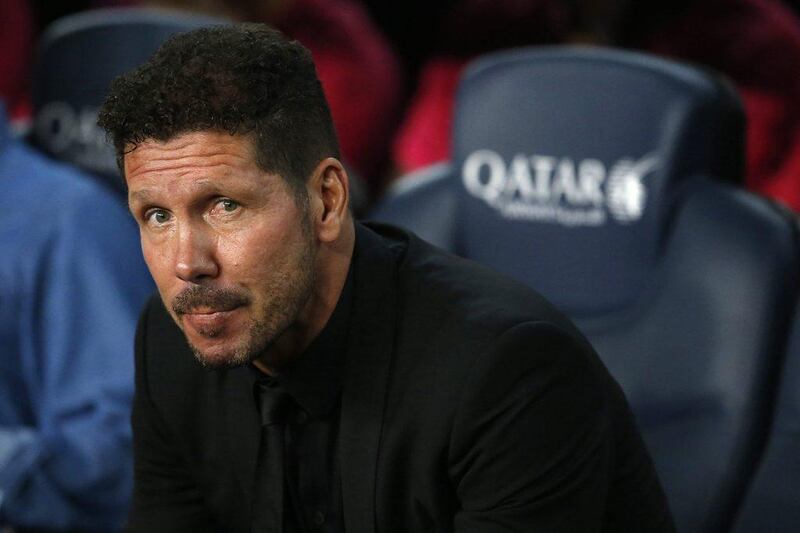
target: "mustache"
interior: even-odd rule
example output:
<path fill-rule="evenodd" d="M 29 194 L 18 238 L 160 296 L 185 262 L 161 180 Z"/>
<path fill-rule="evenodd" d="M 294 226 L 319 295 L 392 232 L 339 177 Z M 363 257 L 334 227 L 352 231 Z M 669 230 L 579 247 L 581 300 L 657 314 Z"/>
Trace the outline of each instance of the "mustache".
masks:
<path fill-rule="evenodd" d="M 190 313 L 199 308 L 203 308 L 208 309 L 213 312 L 229 311 L 241 306 L 247 305 L 250 301 L 249 297 L 242 292 L 232 289 L 227 289 L 213 288 L 197 285 L 186 288 L 181 292 L 172 300 L 172 308 L 176 315 L 181 315 Z"/>

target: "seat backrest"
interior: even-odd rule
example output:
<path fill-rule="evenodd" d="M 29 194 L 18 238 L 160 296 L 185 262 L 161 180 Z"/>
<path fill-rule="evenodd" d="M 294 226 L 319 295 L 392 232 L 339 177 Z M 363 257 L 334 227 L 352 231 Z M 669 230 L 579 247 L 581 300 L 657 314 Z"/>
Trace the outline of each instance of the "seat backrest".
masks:
<path fill-rule="evenodd" d="M 613 50 L 558 48 L 502 53 L 475 64 L 460 86 L 454 120 L 454 165 L 458 171 L 458 253 L 493 264 L 509 275 L 534 284 L 562 308 L 574 314 L 622 308 L 638 296 L 656 264 L 674 204 L 687 177 L 697 175 L 717 177 L 742 175 L 743 120 L 738 99 L 727 84 L 694 68 L 642 55 Z"/>
<path fill-rule="evenodd" d="M 101 179 L 116 190 L 124 190 L 124 185 L 116 165 L 113 148 L 106 138 L 105 132 L 97 125 L 97 113 L 105 99 L 112 79 L 144 63 L 171 34 L 203 26 L 225 23 L 221 20 L 171 11 L 139 8 L 110 8 L 82 12 L 57 20 L 46 31 L 41 39 L 32 82 L 34 121 L 31 142 L 50 156 L 75 165 Z"/>
<path fill-rule="evenodd" d="M 764 444 L 775 381 L 797 287 L 800 256 L 794 229 L 784 211 L 724 181 L 739 182 L 742 174 L 743 128 L 741 106 L 729 85 L 705 71 L 649 56 L 615 50 L 553 47 L 505 52 L 484 57 L 470 68 L 460 84 L 454 121 L 452 175 L 445 182 L 454 196 L 452 249 L 461 255 L 483 262 L 536 288 L 567 313 L 587 335 L 628 396 L 670 500 L 680 532 L 726 531 Z M 417 203 L 399 194 L 393 205 Z M 420 221 L 412 212 L 402 214 L 406 220 Z"/>
<path fill-rule="evenodd" d="M 410 229 L 423 239 L 441 248 L 452 251 L 455 247 L 456 224 L 455 215 L 456 205 L 455 182 L 452 165 L 445 163 L 430 166 L 408 175 L 393 184 L 369 214 L 368 218 L 385 221 Z"/>
<path fill-rule="evenodd" d="M 780 392 L 773 423 L 769 436 L 766 451 L 758 466 L 757 473 L 749 489 L 734 528 L 734 533 L 760 533 L 767 531 L 774 533 L 795 533 L 800 527 L 800 305 L 796 312 L 780 386 Z"/>

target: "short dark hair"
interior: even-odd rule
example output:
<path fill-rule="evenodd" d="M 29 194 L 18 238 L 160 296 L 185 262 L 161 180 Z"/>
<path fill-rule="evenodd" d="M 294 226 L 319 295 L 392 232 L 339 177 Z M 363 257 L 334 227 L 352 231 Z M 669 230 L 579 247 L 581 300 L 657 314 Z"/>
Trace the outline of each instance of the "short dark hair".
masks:
<path fill-rule="evenodd" d="M 167 141 L 183 133 L 210 130 L 253 136 L 256 154 L 256 162 L 263 170 L 283 175 L 295 191 L 305 191 L 304 184 L 311 171 L 325 157 L 339 157 L 339 148 L 330 112 L 309 51 L 297 42 L 262 24 L 243 23 L 203 28 L 175 35 L 166 41 L 149 61 L 138 68 L 115 79 L 99 115 L 99 125 L 107 131 L 115 147 L 118 163 L 123 171 L 123 154 L 145 140 Z"/>

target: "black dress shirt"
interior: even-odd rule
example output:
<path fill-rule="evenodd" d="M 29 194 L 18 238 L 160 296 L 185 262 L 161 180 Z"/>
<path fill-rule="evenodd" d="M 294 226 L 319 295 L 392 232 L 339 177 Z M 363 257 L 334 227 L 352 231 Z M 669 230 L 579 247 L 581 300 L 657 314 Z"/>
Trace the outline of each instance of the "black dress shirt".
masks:
<path fill-rule="evenodd" d="M 352 281 L 349 273 L 342 294 L 327 324 L 305 352 L 289 367 L 278 374 L 269 376 L 252 367 L 254 389 L 258 381 L 266 381 L 289 394 L 292 400 L 286 420 L 284 437 L 286 461 L 284 467 L 284 533 L 304 532 L 340 533 L 344 531 L 342 511 L 341 481 L 337 442 L 338 438 L 341 389 L 344 351 L 351 304 Z"/>

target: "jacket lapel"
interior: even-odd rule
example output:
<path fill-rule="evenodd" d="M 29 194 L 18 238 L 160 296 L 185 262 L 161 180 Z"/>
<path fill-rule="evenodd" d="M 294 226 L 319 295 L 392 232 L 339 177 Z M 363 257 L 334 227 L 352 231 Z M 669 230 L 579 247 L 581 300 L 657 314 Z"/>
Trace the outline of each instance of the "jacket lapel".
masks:
<path fill-rule="evenodd" d="M 347 342 L 340 428 L 340 450 L 342 493 L 346 531 L 375 532 L 375 496 L 377 464 L 387 385 L 394 344 L 396 289 L 396 260 L 388 246 L 370 230 L 357 225 L 357 241 L 353 261 L 355 290 Z"/>

